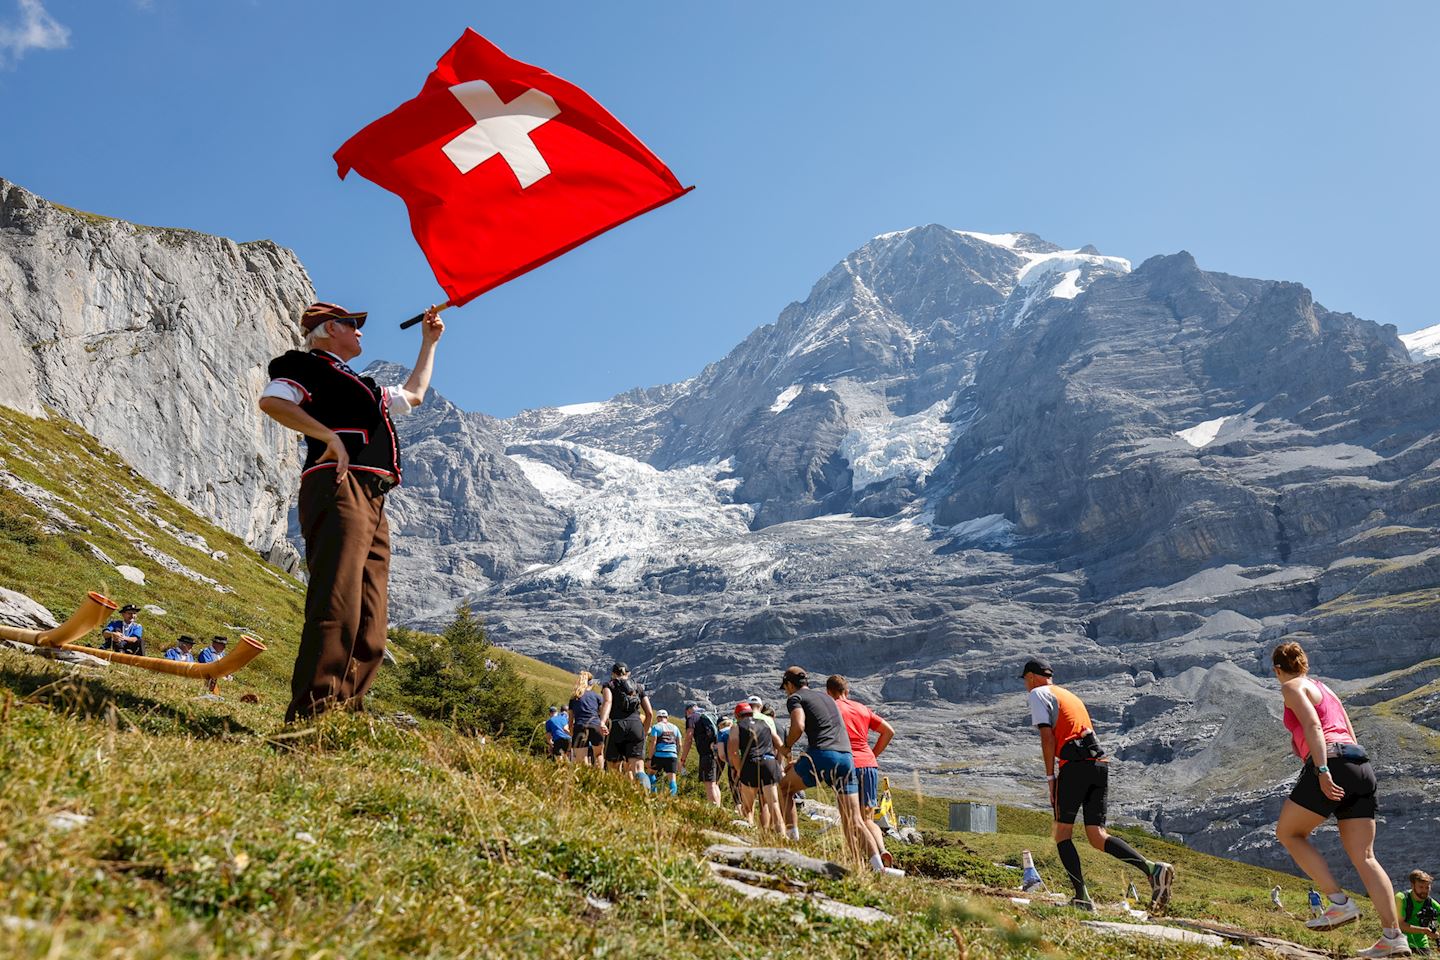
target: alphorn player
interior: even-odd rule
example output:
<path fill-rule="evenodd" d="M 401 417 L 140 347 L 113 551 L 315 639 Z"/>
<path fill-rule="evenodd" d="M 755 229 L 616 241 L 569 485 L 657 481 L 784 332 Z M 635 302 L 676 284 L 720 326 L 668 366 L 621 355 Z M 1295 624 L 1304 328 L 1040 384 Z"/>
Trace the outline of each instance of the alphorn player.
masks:
<path fill-rule="evenodd" d="M 388 626 L 389 531 L 384 509 L 385 494 L 402 481 L 399 444 L 391 416 L 405 414 L 421 403 L 430 383 L 436 346 L 445 328 L 435 306 L 425 312 L 417 364 L 402 387 L 382 387 L 347 364 L 361 353 L 361 330 L 368 314 L 317 301 L 302 313 L 303 349 L 289 351 L 269 363 L 271 381 L 258 401 L 262 411 L 281 424 L 304 435 L 307 449 L 299 487 L 298 513 L 309 577 L 304 623 L 292 680 L 292 698 L 285 715 L 288 723 L 336 707 L 360 709 L 382 659 Z"/>

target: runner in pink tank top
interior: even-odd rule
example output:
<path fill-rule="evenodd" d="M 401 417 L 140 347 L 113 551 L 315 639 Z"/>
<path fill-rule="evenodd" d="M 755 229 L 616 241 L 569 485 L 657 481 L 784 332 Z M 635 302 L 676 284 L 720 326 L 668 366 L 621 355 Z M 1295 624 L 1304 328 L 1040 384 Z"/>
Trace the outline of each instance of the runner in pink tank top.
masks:
<path fill-rule="evenodd" d="M 1361 908 L 1337 884 L 1324 858 L 1311 842 L 1311 833 L 1333 815 L 1337 821 L 1341 842 L 1363 883 L 1381 922 L 1381 938 L 1371 947 L 1358 953 L 1364 957 L 1409 956 L 1410 948 L 1399 927 L 1399 917 L 1388 876 L 1374 856 L 1377 805 L 1375 774 L 1364 750 L 1359 746 L 1343 704 L 1325 684 L 1308 677 L 1308 658 L 1298 642 L 1283 643 L 1272 652 L 1272 662 L 1284 699 L 1283 724 L 1290 733 L 1292 750 L 1306 762 L 1287 800 L 1283 804 L 1276 830 L 1277 837 L 1296 863 L 1328 898 L 1324 913 L 1305 922 L 1308 928 L 1327 931 L 1358 919 Z"/>
<path fill-rule="evenodd" d="M 1321 693 L 1321 700 L 1314 706 L 1320 720 L 1325 743 L 1352 743 L 1356 740 L 1351 733 L 1347 714 L 1339 700 L 1325 684 L 1317 680 L 1309 680 Z M 1301 722 L 1287 705 L 1282 716 L 1285 727 L 1291 732 L 1294 753 L 1303 760 L 1309 759 L 1310 749 Z"/>

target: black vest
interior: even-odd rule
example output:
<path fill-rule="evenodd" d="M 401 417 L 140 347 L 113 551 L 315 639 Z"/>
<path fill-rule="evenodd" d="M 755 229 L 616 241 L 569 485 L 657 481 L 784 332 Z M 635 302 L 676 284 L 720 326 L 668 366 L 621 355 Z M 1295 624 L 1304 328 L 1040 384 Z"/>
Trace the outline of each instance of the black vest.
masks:
<path fill-rule="evenodd" d="M 397 435 L 386 408 L 384 392 L 371 377 L 362 377 L 332 355 L 322 351 L 304 352 L 292 350 L 272 360 L 268 368 L 271 379 L 286 382 L 302 391 L 301 409 L 340 436 L 350 457 L 350 469 L 393 476 L 397 483 L 402 477 Z M 317 463 L 327 448 L 321 441 L 306 437 L 307 452 L 301 477 L 315 470 L 333 469 L 333 462 Z"/>

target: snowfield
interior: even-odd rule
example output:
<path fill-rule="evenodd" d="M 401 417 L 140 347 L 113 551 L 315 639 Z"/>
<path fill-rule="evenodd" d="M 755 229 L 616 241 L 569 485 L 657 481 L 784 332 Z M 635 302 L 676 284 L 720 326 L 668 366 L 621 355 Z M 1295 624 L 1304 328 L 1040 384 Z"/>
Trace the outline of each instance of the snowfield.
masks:
<path fill-rule="evenodd" d="M 1417 362 L 1422 362 L 1429 359 L 1440 358 L 1440 324 L 1399 336 L 1402 342 L 1410 353 L 1413 360 Z"/>
<path fill-rule="evenodd" d="M 1196 448 L 1202 448 L 1214 441 L 1225 423 L 1236 418 L 1235 416 L 1226 416 L 1206 421 L 1187 429 L 1175 432 L 1174 435 Z"/>

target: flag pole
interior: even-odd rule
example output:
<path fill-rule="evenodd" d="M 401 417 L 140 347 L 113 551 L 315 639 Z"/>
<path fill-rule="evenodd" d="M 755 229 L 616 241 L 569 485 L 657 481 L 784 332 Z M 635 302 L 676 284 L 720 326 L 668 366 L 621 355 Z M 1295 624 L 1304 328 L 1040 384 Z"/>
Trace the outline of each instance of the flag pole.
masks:
<path fill-rule="evenodd" d="M 422 312 L 404 321 L 400 325 L 400 329 L 407 329 L 421 322 L 424 318 L 426 312 Z M 436 311 L 436 315 L 451 307 L 453 304 L 447 300 L 445 303 L 440 305 Z"/>

